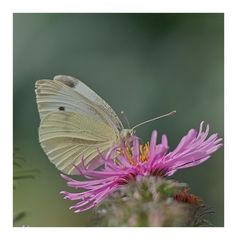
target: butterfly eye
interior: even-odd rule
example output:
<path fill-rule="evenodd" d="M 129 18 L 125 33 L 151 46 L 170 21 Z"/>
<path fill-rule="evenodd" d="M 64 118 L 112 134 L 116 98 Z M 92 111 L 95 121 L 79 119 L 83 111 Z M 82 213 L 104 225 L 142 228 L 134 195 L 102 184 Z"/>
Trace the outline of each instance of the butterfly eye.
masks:
<path fill-rule="evenodd" d="M 60 111 L 64 111 L 65 109 L 65 107 L 61 106 L 58 108 Z"/>

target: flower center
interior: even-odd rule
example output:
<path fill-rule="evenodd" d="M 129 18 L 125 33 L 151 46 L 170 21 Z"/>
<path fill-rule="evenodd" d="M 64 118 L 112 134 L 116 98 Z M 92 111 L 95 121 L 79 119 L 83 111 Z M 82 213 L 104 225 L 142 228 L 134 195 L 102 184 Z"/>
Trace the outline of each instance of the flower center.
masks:
<path fill-rule="evenodd" d="M 119 151 L 120 156 L 121 155 L 125 155 L 126 158 L 131 165 L 136 166 L 139 164 L 134 160 L 133 156 L 134 154 L 134 148 L 130 146 L 126 146 L 126 149 L 124 153 L 121 148 Z M 148 161 L 149 153 L 149 143 L 147 143 L 143 145 L 139 145 L 139 158 L 138 158 L 141 163 Z"/>

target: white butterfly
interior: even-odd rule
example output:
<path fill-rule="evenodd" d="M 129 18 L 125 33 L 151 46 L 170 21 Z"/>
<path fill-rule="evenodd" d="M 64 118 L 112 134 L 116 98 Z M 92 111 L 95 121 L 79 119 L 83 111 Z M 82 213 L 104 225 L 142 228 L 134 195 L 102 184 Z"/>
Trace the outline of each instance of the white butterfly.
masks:
<path fill-rule="evenodd" d="M 39 136 L 40 144 L 52 163 L 60 170 L 67 174 L 78 174 L 76 167 L 82 160 L 88 165 L 93 163 L 99 155 L 99 153 L 104 153 L 119 142 L 122 139 L 129 139 L 134 133 L 134 128 L 152 120 L 160 118 L 160 117 L 152 119 L 137 125 L 131 129 L 124 129 L 123 125 L 114 110 L 99 96 L 92 90 L 79 80 L 70 76 L 58 75 L 52 80 L 38 80 L 36 83 L 36 98 L 41 121 L 39 129 Z M 171 115 L 170 113 L 163 116 Z"/>

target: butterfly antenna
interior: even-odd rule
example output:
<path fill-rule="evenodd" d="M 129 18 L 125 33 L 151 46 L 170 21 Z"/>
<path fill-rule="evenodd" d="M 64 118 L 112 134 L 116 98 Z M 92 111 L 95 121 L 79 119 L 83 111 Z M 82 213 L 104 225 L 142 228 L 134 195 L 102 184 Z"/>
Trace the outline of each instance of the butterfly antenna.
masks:
<path fill-rule="evenodd" d="M 127 117 L 124 111 L 121 111 L 121 116 L 122 114 L 127 124 L 129 129 L 131 129 L 131 127 Z"/>
<path fill-rule="evenodd" d="M 174 115 L 176 112 L 176 110 L 174 110 L 170 112 L 161 116 L 153 118 L 138 124 L 133 127 L 132 130 L 133 130 L 138 127 L 147 123 L 160 119 L 165 117 Z"/>

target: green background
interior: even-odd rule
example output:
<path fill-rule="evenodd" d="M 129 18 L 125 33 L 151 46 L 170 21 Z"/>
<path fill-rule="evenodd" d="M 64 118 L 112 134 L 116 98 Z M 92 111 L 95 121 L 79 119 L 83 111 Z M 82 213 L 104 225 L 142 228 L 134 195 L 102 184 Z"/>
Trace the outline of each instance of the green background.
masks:
<path fill-rule="evenodd" d="M 174 148 L 184 134 L 191 128 L 198 128 L 202 120 L 210 124 L 211 133 L 218 132 L 222 138 L 224 134 L 223 124 L 224 108 L 223 96 L 224 82 L 224 14 L 22 14 L 18 13 L 13 15 L 14 23 L 14 143 L 20 150 L 25 159 L 24 168 L 34 168 L 40 171 L 34 179 L 18 181 L 14 194 L 14 214 L 25 210 L 27 215 L 14 225 L 45 226 L 91 226 L 91 220 L 92 212 L 75 214 L 67 208 L 72 204 L 64 199 L 58 194 L 62 190 L 69 190 L 56 169 L 49 161 L 39 145 L 38 138 L 39 118 L 35 101 L 34 84 L 36 80 L 44 78 L 52 79 L 54 75 L 61 74 L 71 75 L 80 79 L 103 97 L 114 109 L 118 114 L 122 109 L 126 113 L 131 125 L 168 112 L 174 109 L 178 110 L 176 116 L 153 122 L 137 129 L 137 133 L 145 142 L 149 140 L 152 130 L 157 129 L 160 134 L 166 133 L 169 137 L 170 148 Z M 179 171 L 172 177 L 180 181 L 187 182 L 191 188 L 192 192 L 201 197 L 208 206 L 212 207 L 215 213 L 210 219 L 215 226 L 224 226 L 224 156 L 222 147 L 211 159 L 199 166 Z"/>

